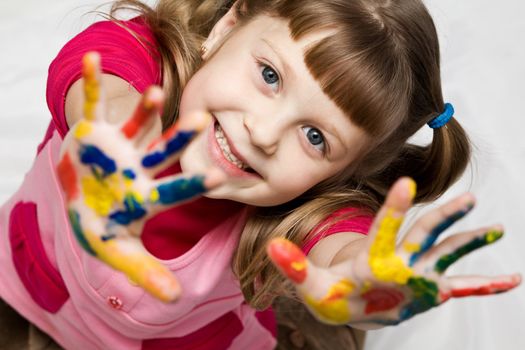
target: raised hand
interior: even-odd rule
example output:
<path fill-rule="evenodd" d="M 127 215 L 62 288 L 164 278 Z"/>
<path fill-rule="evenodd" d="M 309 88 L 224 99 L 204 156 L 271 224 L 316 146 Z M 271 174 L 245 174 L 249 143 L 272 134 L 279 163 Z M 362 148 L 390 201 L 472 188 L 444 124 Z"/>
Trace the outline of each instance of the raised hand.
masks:
<path fill-rule="evenodd" d="M 85 95 L 84 118 L 73 127 L 65 138 L 57 171 L 59 179 L 64 191 L 69 218 L 78 242 L 87 252 L 127 275 L 129 279 L 162 301 L 173 301 L 180 295 L 181 289 L 174 275 L 163 265 L 146 251 L 141 242 L 140 235 L 146 220 L 161 210 L 193 198 L 222 182 L 222 175 L 212 171 L 208 174 L 191 176 L 181 175 L 155 179 L 155 175 L 175 161 L 183 148 L 210 120 L 210 116 L 204 113 L 194 115 L 168 129 L 163 135 L 147 147 L 141 146 L 144 137 L 151 128 L 163 104 L 164 95 L 159 87 L 152 87 L 147 90 L 131 118 L 121 125 L 110 124 L 105 119 L 106 114 L 104 92 L 100 82 L 100 56 L 95 53 L 87 53 L 83 60 L 84 91 Z"/>
<path fill-rule="evenodd" d="M 396 245 L 396 237 L 405 215 L 415 194 L 415 184 L 412 179 L 404 178 L 398 181 L 390 191 L 370 230 L 364 250 L 344 262 L 326 269 L 315 266 L 307 259 L 299 248 L 285 239 L 276 239 L 270 242 L 267 250 L 270 257 L 279 270 L 293 282 L 299 295 L 312 313 L 321 321 L 332 324 L 368 324 L 395 325 L 431 308 L 439 305 L 453 297 L 496 294 L 510 290 L 521 283 L 520 274 L 492 277 L 482 276 L 458 276 L 448 277 L 443 275 L 447 268 L 463 256 L 479 248 L 495 242 L 503 236 L 503 230 L 499 225 L 454 235 L 436 244 L 439 235 L 473 208 L 474 200 L 471 195 L 465 194 L 420 218 L 408 232 L 400 243 Z"/>

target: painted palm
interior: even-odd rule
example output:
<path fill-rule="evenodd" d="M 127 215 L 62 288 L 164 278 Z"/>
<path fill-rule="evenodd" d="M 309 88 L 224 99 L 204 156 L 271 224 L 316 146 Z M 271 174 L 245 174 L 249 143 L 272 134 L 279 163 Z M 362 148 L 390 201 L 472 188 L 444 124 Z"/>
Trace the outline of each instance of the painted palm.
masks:
<path fill-rule="evenodd" d="M 403 178 L 394 185 L 373 224 L 365 243 L 365 249 L 347 261 L 326 269 L 317 267 L 310 263 L 299 248 L 285 239 L 277 239 L 270 242 L 267 250 L 270 257 L 279 270 L 293 282 L 299 295 L 310 310 L 320 321 L 332 324 L 370 324 L 395 325 L 431 308 L 440 305 L 451 298 L 478 295 L 488 295 L 507 291 L 517 286 L 521 281 L 520 275 L 508 275 L 493 277 L 471 276 L 459 276 L 449 277 L 442 275 L 449 266 L 460 258 L 476 249 L 495 242 L 504 235 L 500 226 L 480 229 L 451 236 L 438 243 L 436 241 L 440 234 L 471 210 L 475 201 L 468 193 L 422 217 L 408 232 L 400 243 L 396 245 L 396 237 L 405 215 L 415 194 L 415 184 L 411 179 Z"/>
<path fill-rule="evenodd" d="M 100 80 L 100 56 L 95 53 L 88 53 L 83 60 L 84 91 L 85 95 L 84 116 L 71 130 L 65 138 L 58 170 L 59 179 L 64 191 L 70 223 L 79 243 L 87 252 L 128 276 L 130 280 L 163 301 L 173 301 L 180 295 L 181 289 L 175 277 L 168 269 L 146 251 L 141 242 L 140 235 L 147 219 L 162 210 L 190 199 L 204 192 L 213 185 L 212 177 L 179 175 L 155 179 L 155 175 L 173 163 L 183 148 L 197 132 L 205 127 L 211 118 L 205 114 L 195 115 L 183 124 L 179 123 L 170 128 L 157 140 L 147 146 L 142 146 L 144 137 L 151 127 L 163 104 L 163 94 L 161 88 L 153 87 L 147 90 L 131 118 L 120 125 L 109 124 L 105 118 L 105 101 Z"/>

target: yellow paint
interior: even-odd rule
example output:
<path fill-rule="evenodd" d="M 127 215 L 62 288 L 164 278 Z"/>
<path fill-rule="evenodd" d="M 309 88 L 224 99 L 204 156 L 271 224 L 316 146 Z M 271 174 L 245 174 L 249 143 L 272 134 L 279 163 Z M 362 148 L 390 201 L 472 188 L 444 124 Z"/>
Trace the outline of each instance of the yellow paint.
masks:
<path fill-rule="evenodd" d="M 100 92 L 100 88 L 99 83 L 96 76 L 97 71 L 96 70 L 97 68 L 93 59 L 92 55 L 85 55 L 83 59 L 83 67 L 84 89 L 85 102 L 84 103 L 84 117 L 88 120 L 95 120 L 95 111 L 97 104 L 99 100 Z"/>
<path fill-rule="evenodd" d="M 344 324 L 350 322 L 350 309 L 348 300 L 348 296 L 354 288 L 354 285 L 348 279 L 342 279 L 330 288 L 327 294 L 322 299 L 318 300 L 308 295 L 305 296 L 305 302 L 316 314 L 319 319 L 325 322 L 333 324 Z"/>
<path fill-rule="evenodd" d="M 364 281 L 361 287 L 360 294 L 363 294 L 369 291 L 372 287 L 372 283 L 369 281 Z"/>
<path fill-rule="evenodd" d="M 129 206 L 131 210 L 135 210 L 134 201 L 131 199 L 133 199 L 140 204 L 144 203 L 142 195 L 138 192 L 134 191 L 129 191 L 131 192 L 126 193 L 125 200 L 126 202 Z"/>
<path fill-rule="evenodd" d="M 487 243 L 491 243 L 501 238 L 503 234 L 501 231 L 491 231 L 486 234 L 486 239 Z"/>
<path fill-rule="evenodd" d="M 74 133 L 75 138 L 80 139 L 81 139 L 88 135 L 92 132 L 92 125 L 90 122 L 83 119 L 77 123 Z"/>
<path fill-rule="evenodd" d="M 420 251 L 421 251 L 421 245 L 417 243 L 415 243 L 405 242 L 403 246 L 404 250 L 408 253 L 416 253 Z"/>
<path fill-rule="evenodd" d="M 83 232 L 89 244 L 97 254 L 98 258 L 113 268 L 122 272 L 127 276 L 131 284 L 136 284 L 140 286 L 157 298 L 163 301 L 168 302 L 173 301 L 180 287 L 172 272 L 166 267 L 157 261 L 140 247 L 140 243 L 138 239 L 136 241 L 137 249 L 131 249 L 128 241 L 124 249 L 118 238 L 106 241 L 101 240 L 100 237 L 88 231 Z"/>
<path fill-rule="evenodd" d="M 152 190 L 151 191 L 150 196 L 149 198 L 150 202 L 155 203 L 159 201 L 160 195 L 157 189 L 156 188 Z"/>
<path fill-rule="evenodd" d="M 112 208 L 115 202 L 122 202 L 123 198 L 123 194 L 119 185 L 119 176 L 116 174 L 112 174 L 103 181 L 98 180 L 92 176 L 86 176 L 82 178 L 81 183 L 85 204 L 96 212 L 99 216 L 107 216 Z"/>
<path fill-rule="evenodd" d="M 306 260 L 302 260 L 304 261 L 295 261 L 290 264 L 291 268 L 295 270 L 296 271 L 302 271 L 306 269 Z"/>
<path fill-rule="evenodd" d="M 377 235 L 370 249 L 369 258 L 369 264 L 373 274 L 378 279 L 385 282 L 394 282 L 400 284 L 406 284 L 408 279 L 413 275 L 413 271 L 404 263 L 402 259 L 395 254 L 396 237 L 403 220 L 402 216 L 398 217 L 394 217 L 392 208 L 390 208 L 380 224 Z"/>
<path fill-rule="evenodd" d="M 411 199 L 415 198 L 417 191 L 417 185 L 415 181 L 412 179 L 410 177 L 408 182 L 410 197 Z"/>

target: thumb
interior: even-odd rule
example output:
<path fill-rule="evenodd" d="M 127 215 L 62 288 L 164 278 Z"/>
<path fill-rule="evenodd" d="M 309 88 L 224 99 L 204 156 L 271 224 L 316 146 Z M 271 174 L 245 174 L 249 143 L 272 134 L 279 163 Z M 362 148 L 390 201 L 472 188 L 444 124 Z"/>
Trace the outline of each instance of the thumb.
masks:
<path fill-rule="evenodd" d="M 333 324 L 344 324 L 350 321 L 350 310 L 348 298 L 354 289 L 354 285 L 350 280 L 334 274 L 327 269 L 320 268 L 311 263 L 298 246 L 291 242 L 283 238 L 277 238 L 270 241 L 267 247 L 267 252 L 271 260 L 281 273 L 294 283 L 299 295 L 314 316 L 324 323 Z"/>

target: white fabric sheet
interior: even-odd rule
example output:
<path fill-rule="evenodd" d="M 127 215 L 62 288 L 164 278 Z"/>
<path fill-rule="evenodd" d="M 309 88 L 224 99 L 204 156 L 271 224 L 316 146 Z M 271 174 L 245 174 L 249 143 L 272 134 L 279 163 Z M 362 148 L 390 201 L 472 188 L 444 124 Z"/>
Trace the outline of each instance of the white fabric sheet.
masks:
<path fill-rule="evenodd" d="M 476 147 L 473 165 L 461 180 L 441 199 L 440 203 L 464 191 L 470 190 L 478 197 L 479 203 L 473 213 L 453 227 L 453 231 L 458 231 L 499 222 L 506 226 L 506 237 L 491 248 L 486 248 L 464 259 L 449 271 L 454 274 L 494 274 L 525 271 L 525 226 L 523 222 L 525 187 L 525 124 L 522 106 L 525 100 L 525 44 L 524 3 L 518 0 L 498 2 L 486 0 L 430 0 L 426 1 L 435 19 L 441 41 L 443 87 L 446 100 L 453 102 L 456 108 L 456 116 L 469 132 Z M 99 0 L 4 1 L 0 2 L 0 119 L 0 202 L 5 201 L 21 182 L 24 173 L 29 167 L 49 120 L 49 115 L 45 101 L 45 85 L 48 65 L 61 47 L 68 39 L 94 21 L 94 16 L 86 13 L 104 2 Z M 525 349 L 525 286 L 510 293 L 491 297 L 454 301 L 396 327 L 369 332 L 366 350 L 401 349 L 427 350 L 458 349 L 486 350 L 495 349 Z M 423 129 L 417 139 L 428 140 L 430 132 Z M 426 211 L 429 207 L 413 210 L 413 215 Z"/>

